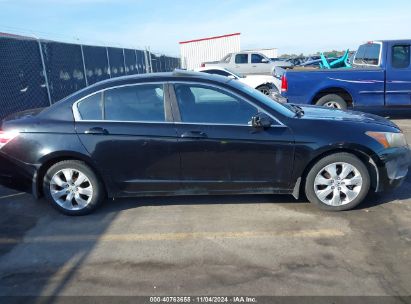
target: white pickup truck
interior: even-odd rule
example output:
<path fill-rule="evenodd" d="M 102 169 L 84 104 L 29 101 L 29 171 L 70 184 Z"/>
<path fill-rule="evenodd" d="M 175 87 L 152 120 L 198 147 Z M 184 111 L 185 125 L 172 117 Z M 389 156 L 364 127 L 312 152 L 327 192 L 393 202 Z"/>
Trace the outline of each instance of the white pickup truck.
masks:
<path fill-rule="evenodd" d="M 227 55 L 219 61 L 209 62 L 205 62 L 201 64 L 201 67 L 209 67 L 216 66 L 228 69 L 238 74 L 245 75 L 256 74 L 260 74 L 273 75 L 275 67 L 280 66 L 282 67 L 287 66 L 291 66 L 291 63 L 287 62 L 279 61 L 274 62 L 262 54 L 248 51 L 248 52 L 231 53 Z"/>
<path fill-rule="evenodd" d="M 275 77 L 268 75 L 240 75 L 233 72 L 225 68 L 215 66 L 211 66 L 213 67 L 208 67 L 196 69 L 195 71 L 218 75 L 228 77 L 239 81 L 249 86 L 258 90 L 269 97 L 278 99 L 278 95 L 280 91 L 281 85 L 281 81 Z"/>

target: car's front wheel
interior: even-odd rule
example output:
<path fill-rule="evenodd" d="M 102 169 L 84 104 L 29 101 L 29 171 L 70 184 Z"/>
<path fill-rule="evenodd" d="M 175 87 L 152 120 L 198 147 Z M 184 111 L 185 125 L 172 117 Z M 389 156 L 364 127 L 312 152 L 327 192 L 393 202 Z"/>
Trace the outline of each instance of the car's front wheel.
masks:
<path fill-rule="evenodd" d="M 59 162 L 50 167 L 44 177 L 43 188 L 44 193 L 47 198 L 57 210 L 67 215 L 83 215 L 91 213 L 103 201 L 103 186 L 96 175 L 91 168 L 81 161 L 73 160 L 69 160 Z"/>
<path fill-rule="evenodd" d="M 305 192 L 309 201 L 322 209 L 332 211 L 339 211 L 352 209 L 363 201 L 367 194 L 370 188 L 370 178 L 368 170 L 362 161 L 354 155 L 347 153 L 337 153 L 325 157 L 317 162 L 311 169 L 307 176 L 305 186 Z"/>
<path fill-rule="evenodd" d="M 270 94 L 271 96 L 271 90 L 272 90 L 269 86 L 265 85 L 263 85 L 257 88 L 257 90 L 258 90 L 265 95 L 269 96 Z"/>

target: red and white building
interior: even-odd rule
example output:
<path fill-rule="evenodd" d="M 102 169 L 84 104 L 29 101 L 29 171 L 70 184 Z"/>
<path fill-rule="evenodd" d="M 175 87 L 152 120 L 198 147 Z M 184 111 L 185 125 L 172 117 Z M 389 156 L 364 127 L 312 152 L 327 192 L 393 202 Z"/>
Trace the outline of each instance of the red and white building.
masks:
<path fill-rule="evenodd" d="M 217 61 L 221 59 L 229 53 L 238 52 L 241 50 L 240 43 L 240 33 L 232 33 L 232 34 L 210 37 L 179 42 L 180 46 L 181 66 L 189 70 L 199 68 L 202 62 L 209 61 Z"/>

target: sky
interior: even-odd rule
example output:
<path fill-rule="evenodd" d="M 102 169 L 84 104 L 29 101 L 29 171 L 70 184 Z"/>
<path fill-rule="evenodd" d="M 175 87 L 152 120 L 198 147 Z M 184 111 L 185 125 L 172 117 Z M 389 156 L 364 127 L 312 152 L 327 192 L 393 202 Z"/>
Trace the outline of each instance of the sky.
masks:
<path fill-rule="evenodd" d="M 278 48 L 280 53 L 310 54 L 319 51 L 353 49 L 365 41 L 381 39 L 411 38 L 411 1 L 407 0 L 327 0 L 270 0 L 90 0 L 0 0 L 0 32 L 5 32 L 30 35 L 53 40 L 115 46 L 142 48 L 149 46 L 151 50 L 169 55 L 179 55 L 179 41 L 241 32 L 241 49 L 268 48 Z"/>

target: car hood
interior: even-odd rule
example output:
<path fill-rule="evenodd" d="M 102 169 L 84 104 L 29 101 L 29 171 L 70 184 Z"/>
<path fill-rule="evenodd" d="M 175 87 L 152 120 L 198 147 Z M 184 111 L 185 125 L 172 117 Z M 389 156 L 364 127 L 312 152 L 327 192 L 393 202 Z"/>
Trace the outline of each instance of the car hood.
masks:
<path fill-rule="evenodd" d="M 317 106 L 299 106 L 303 109 L 304 115 L 300 118 L 304 119 L 321 120 L 346 121 L 356 122 L 371 123 L 375 123 L 392 127 L 399 128 L 394 123 L 387 119 L 373 114 L 366 113 L 355 111 L 345 110 L 347 111 Z"/>

